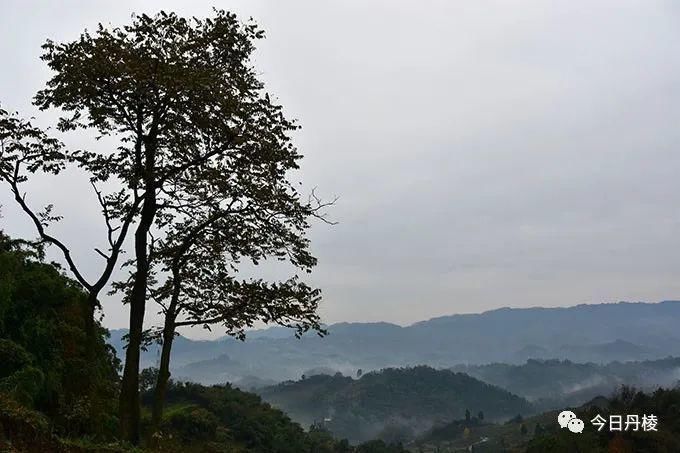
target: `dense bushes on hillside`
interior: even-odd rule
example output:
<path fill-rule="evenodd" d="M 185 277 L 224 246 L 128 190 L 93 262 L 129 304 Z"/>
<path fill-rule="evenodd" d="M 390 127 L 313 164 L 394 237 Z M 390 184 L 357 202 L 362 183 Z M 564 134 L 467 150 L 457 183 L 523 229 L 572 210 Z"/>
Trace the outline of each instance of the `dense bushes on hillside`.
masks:
<path fill-rule="evenodd" d="M 581 435 L 575 435 L 565 430 L 561 430 L 555 425 L 550 425 L 547 430 L 534 438 L 527 448 L 527 453 L 540 453 L 548 451 L 558 453 L 565 453 L 574 451 L 632 453 L 647 453 L 676 452 L 680 451 L 680 389 L 660 389 L 652 393 L 644 393 L 624 386 L 609 402 L 605 409 L 592 405 L 588 405 L 575 413 L 583 420 L 592 420 L 598 413 L 607 419 L 610 414 L 621 414 L 625 418 L 625 414 L 654 415 L 658 418 L 657 431 L 633 430 L 611 432 L 607 427 L 599 432 L 586 421 L 586 429 Z"/>
<path fill-rule="evenodd" d="M 561 429 L 557 421 L 558 415 L 562 409 L 546 412 L 528 417 L 515 417 L 503 423 L 491 423 L 472 417 L 438 426 L 421 436 L 410 446 L 419 451 L 430 453 L 441 451 L 472 451 L 483 453 L 526 453 L 571 453 L 575 452 L 592 453 L 614 452 L 619 453 L 674 453 L 680 451 L 680 388 L 660 390 L 650 393 L 644 393 L 624 386 L 610 398 L 599 397 L 582 406 L 572 409 L 585 425 L 582 433 L 576 434 L 566 429 Z M 643 415 L 653 415 L 658 418 L 657 431 L 645 430 L 641 426 L 634 432 L 632 424 L 628 430 L 610 431 L 608 424 L 610 415 L 621 415 L 624 429 L 627 414 L 638 415 L 641 421 Z M 600 432 L 591 421 L 599 414 L 606 422 Z"/>
<path fill-rule="evenodd" d="M 119 382 L 119 363 L 112 348 L 106 344 L 107 331 L 97 324 L 95 335 L 86 335 L 87 312 L 84 292 L 56 266 L 43 262 L 42 250 L 25 242 L 12 240 L 0 232 L 0 451 L 21 452 L 61 452 L 68 453 L 137 451 L 117 442 L 115 436 L 117 426 L 116 405 Z M 390 453 L 404 451 L 399 447 L 377 442 L 352 448 L 347 441 L 337 441 L 321 426 L 306 432 L 280 411 L 261 401 L 259 396 L 224 386 L 207 387 L 189 383 L 171 385 L 168 395 L 169 408 L 162 422 L 162 432 L 152 435 L 146 424 L 144 451 L 183 452 L 323 453 L 378 452 Z"/>
<path fill-rule="evenodd" d="M 291 421 L 287 415 L 265 403 L 257 395 L 239 390 L 228 385 L 208 387 L 190 383 L 173 383 L 168 390 L 168 410 L 163 423 L 161 433 L 157 434 L 156 444 L 162 451 L 193 452 L 207 451 L 218 452 L 316 453 L 385 452 L 402 452 L 401 447 L 378 442 L 352 447 L 347 440 L 337 441 L 322 425 L 313 425 L 307 433 L 299 424 Z M 149 400 L 151 395 L 147 393 L 144 400 Z"/>
<path fill-rule="evenodd" d="M 105 343 L 105 332 L 100 326 L 95 338 L 87 337 L 85 324 L 87 315 L 84 295 L 76 283 L 65 277 L 56 266 L 40 262 L 41 250 L 20 241 L 13 241 L 0 232 L 0 392 L 29 409 L 40 411 L 52 420 L 52 427 L 61 435 L 91 435 L 97 437 L 109 437 L 115 428 L 116 420 L 111 415 L 115 407 L 117 371 L 118 365 L 113 349 Z"/>

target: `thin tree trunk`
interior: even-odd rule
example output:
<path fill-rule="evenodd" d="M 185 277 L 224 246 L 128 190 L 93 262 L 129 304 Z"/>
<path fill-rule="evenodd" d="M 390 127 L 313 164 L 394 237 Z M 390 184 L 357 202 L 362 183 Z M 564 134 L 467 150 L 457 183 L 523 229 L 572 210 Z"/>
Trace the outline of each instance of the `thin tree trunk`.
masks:
<path fill-rule="evenodd" d="M 154 397 L 152 415 L 152 426 L 155 432 L 159 428 L 163 412 L 168 381 L 170 377 L 169 366 L 172 346 L 176 329 L 176 320 L 178 313 L 178 308 L 181 291 L 182 279 L 180 269 L 181 266 L 179 257 L 175 257 L 172 268 L 173 282 L 171 300 L 165 315 L 161 356 L 157 381 L 154 393 Z M 188 246 L 184 245 L 183 250 Z"/>
<path fill-rule="evenodd" d="M 160 362 L 157 380 L 154 392 L 154 396 L 152 414 L 152 426 L 154 432 L 159 429 L 162 418 L 168 382 L 171 375 L 169 369 L 170 359 L 172 346 L 175 334 L 175 318 L 174 314 L 169 313 L 165 320 L 164 330 Z"/>

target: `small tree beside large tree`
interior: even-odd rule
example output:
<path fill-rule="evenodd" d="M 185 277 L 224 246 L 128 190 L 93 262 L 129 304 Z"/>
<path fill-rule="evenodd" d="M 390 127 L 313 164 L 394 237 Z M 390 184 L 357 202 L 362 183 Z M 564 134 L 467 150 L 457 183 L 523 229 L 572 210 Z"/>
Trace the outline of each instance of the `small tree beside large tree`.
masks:
<path fill-rule="evenodd" d="M 286 178 L 270 177 L 235 180 L 217 169 L 210 169 L 210 176 L 199 178 L 204 184 L 178 178 L 173 186 L 174 197 L 179 201 L 169 215 L 157 219 L 157 228 L 164 236 L 154 238 L 149 258 L 152 266 L 148 295 L 160 306 L 164 321 L 162 328 L 149 330 L 145 336 L 148 342 L 155 340 L 162 345 L 152 413 L 152 426 L 158 428 L 161 420 L 166 390 L 170 374 L 171 349 L 178 328 L 200 326 L 209 329 L 215 327 L 236 338 L 245 339 L 245 329 L 254 326 L 256 322 L 273 323 L 295 329 L 298 336 L 311 329 L 324 334 L 317 311 L 321 291 L 301 282 L 297 272 L 309 273 L 317 262 L 309 250 L 309 241 L 305 236 L 311 218 L 330 223 L 322 210 L 335 202 L 324 203 L 313 194 L 305 202 Z M 297 274 L 283 281 L 267 282 L 259 279 L 239 277 L 240 265 L 244 260 L 256 265 L 268 258 L 286 262 Z M 116 288 L 125 291 L 129 296 L 134 278 L 132 273 L 128 281 L 116 284 Z"/>

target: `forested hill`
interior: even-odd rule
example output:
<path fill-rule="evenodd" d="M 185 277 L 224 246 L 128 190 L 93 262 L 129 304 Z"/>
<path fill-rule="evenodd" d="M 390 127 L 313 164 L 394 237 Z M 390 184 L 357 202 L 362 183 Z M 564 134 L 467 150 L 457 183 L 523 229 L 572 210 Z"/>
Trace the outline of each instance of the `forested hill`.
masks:
<path fill-rule="evenodd" d="M 357 379 L 342 376 L 317 375 L 264 388 L 259 391 L 264 400 L 285 411 L 294 420 L 304 425 L 321 422 L 338 437 L 358 441 L 378 437 L 388 441 L 408 441 L 416 434 L 429 428 L 435 423 L 464 417 L 467 410 L 477 414 L 481 411 L 490 421 L 532 412 L 531 405 L 524 399 L 497 387 L 484 383 L 465 374 L 419 366 L 413 368 L 387 369 L 366 374 Z"/>

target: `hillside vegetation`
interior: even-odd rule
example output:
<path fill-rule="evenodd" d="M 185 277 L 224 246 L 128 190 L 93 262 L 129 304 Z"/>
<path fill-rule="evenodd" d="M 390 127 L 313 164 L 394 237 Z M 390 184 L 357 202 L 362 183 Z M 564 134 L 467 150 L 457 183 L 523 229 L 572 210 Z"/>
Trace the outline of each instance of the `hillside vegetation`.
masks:
<path fill-rule="evenodd" d="M 282 412 L 261 401 L 259 396 L 224 386 L 207 387 L 196 384 L 171 384 L 168 394 L 169 408 L 163 419 L 160 433 L 152 436 L 149 427 L 149 392 L 145 393 L 142 446 L 134 448 L 118 440 L 116 402 L 120 386 L 119 373 L 120 366 L 113 349 L 106 345 L 106 330 L 97 325 L 95 337 L 86 336 L 87 307 L 83 291 L 56 266 L 43 262 L 41 250 L 23 242 L 11 240 L 0 232 L 0 451 L 30 453 L 40 452 L 61 453 L 147 451 L 177 452 L 272 453 L 351 453 L 402 452 L 400 446 L 377 441 L 350 447 L 349 442 L 335 439 L 320 426 L 306 431 Z"/>
<path fill-rule="evenodd" d="M 556 419 L 560 410 L 550 411 L 529 417 L 516 417 L 504 423 L 488 423 L 475 418 L 459 420 L 438 426 L 421 436 L 412 446 L 412 450 L 424 453 L 442 453 L 472 450 L 477 453 L 571 453 L 575 452 L 592 453 L 670 453 L 680 451 L 680 389 L 662 389 L 647 393 L 623 386 L 618 392 L 609 398 L 599 397 L 586 404 L 572 409 L 585 424 L 584 431 L 580 434 L 573 433 L 566 429 L 560 429 Z M 610 414 L 654 414 L 658 419 L 657 431 L 633 431 L 611 432 L 606 428 L 599 432 L 590 421 L 598 414 L 607 419 Z"/>
<path fill-rule="evenodd" d="M 543 432 L 531 439 L 526 449 L 526 453 L 540 453 L 544 452 L 567 453 L 574 451 L 594 452 L 647 453 L 676 452 L 680 451 L 680 389 L 660 389 L 650 393 L 645 393 L 624 386 L 605 406 L 589 404 L 575 410 L 576 415 L 587 423 L 583 435 L 576 436 L 566 430 L 560 430 L 556 424 L 549 425 Z M 641 429 L 636 432 L 631 430 L 620 432 L 610 432 L 607 428 L 599 432 L 588 422 L 599 414 L 607 418 L 611 414 L 631 414 L 653 414 L 660 420 L 656 431 L 645 431 Z"/>
<path fill-rule="evenodd" d="M 287 412 L 294 420 L 304 425 L 322 422 L 337 437 L 358 441 L 378 437 L 388 441 L 406 442 L 414 438 L 416 434 L 429 428 L 435 423 L 463 417 L 467 410 L 476 413 L 481 411 L 491 420 L 508 418 L 517 414 L 529 414 L 533 409 L 526 400 L 500 388 L 482 382 L 464 374 L 422 366 L 410 368 L 389 369 L 368 373 L 356 380 L 339 374 L 310 376 L 298 381 L 288 382 L 258 390 L 261 396 L 267 401 Z"/>
<path fill-rule="evenodd" d="M 14 241 L 0 232 L 0 388 L 3 426 L 11 426 L 11 414 L 29 413 L 31 422 L 25 426 L 18 422 L 16 429 L 40 428 L 48 419 L 52 431 L 61 436 L 75 436 L 86 434 L 98 437 L 108 437 L 116 428 L 116 421 L 111 414 L 115 411 L 118 362 L 113 349 L 105 343 L 106 331 L 97 325 L 96 336 L 92 338 L 85 334 L 87 314 L 85 296 L 76 283 L 63 276 L 59 268 L 41 261 L 42 250 L 19 241 Z"/>

